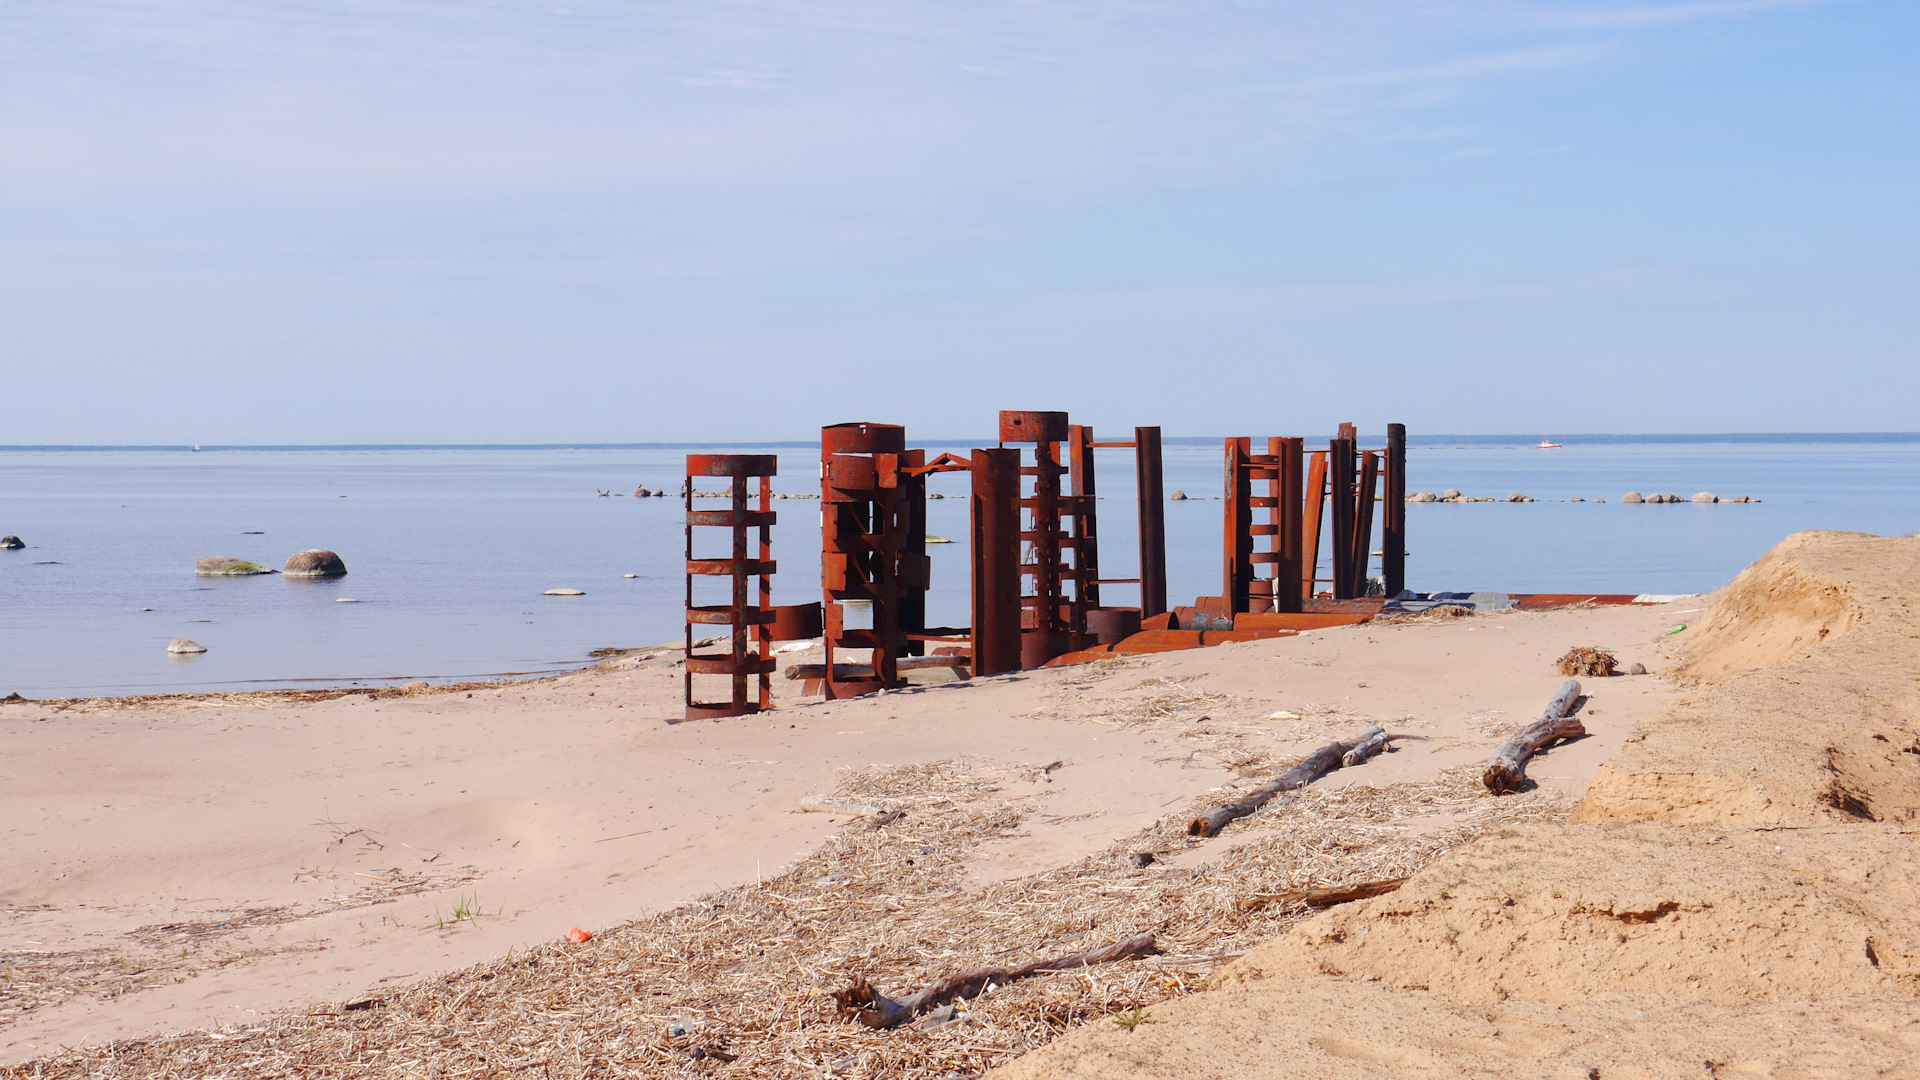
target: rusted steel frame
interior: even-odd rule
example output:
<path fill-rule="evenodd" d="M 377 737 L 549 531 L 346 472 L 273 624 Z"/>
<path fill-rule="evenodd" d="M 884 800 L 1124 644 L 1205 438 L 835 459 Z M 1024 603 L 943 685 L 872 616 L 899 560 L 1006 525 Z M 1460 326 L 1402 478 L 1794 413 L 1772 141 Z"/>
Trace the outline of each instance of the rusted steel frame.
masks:
<path fill-rule="evenodd" d="M 1349 587 L 1351 597 L 1364 597 L 1367 593 L 1368 571 L 1370 559 L 1376 488 L 1379 474 L 1380 454 L 1369 450 L 1362 455 L 1363 462 L 1355 496 L 1355 517 L 1351 571 L 1353 577 Z"/>
<path fill-rule="evenodd" d="M 1135 428 L 1136 477 L 1139 532 L 1141 612 L 1145 619 L 1167 611 L 1166 552 L 1161 429 L 1156 426 Z"/>
<path fill-rule="evenodd" d="M 1222 597 L 1228 614 L 1249 610 L 1251 569 L 1251 535 L 1250 481 L 1246 461 L 1250 453 L 1250 438 L 1226 438 L 1224 445 L 1224 456 Z"/>
<path fill-rule="evenodd" d="M 1333 595 L 1337 599 L 1353 599 L 1353 536 L 1356 519 L 1355 509 L 1356 451 L 1354 439 L 1336 438 L 1330 442 L 1329 456 L 1331 499 L 1331 546 Z"/>
<path fill-rule="evenodd" d="M 1396 598 L 1405 588 L 1406 500 L 1406 431 L 1405 424 L 1388 424 L 1386 454 L 1384 468 L 1384 493 L 1382 531 L 1382 573 L 1385 597 Z"/>
<path fill-rule="evenodd" d="M 1295 437 L 1269 439 L 1269 454 L 1274 459 L 1277 478 L 1275 485 L 1276 501 L 1273 518 L 1276 529 L 1274 547 L 1277 559 L 1274 571 L 1274 611 L 1291 613 L 1300 611 L 1302 592 L 1302 518 L 1303 514 L 1302 439 Z M 1309 569 L 1303 576 L 1312 577 Z"/>
<path fill-rule="evenodd" d="M 1318 558 L 1327 493 L 1328 455 L 1324 452 L 1316 452 L 1310 455 L 1303 510 L 1304 521 L 1301 556 L 1303 599 L 1312 599 L 1318 579 Z"/>
<path fill-rule="evenodd" d="M 977 449 L 972 453 L 970 509 L 972 549 L 972 627 L 973 675 L 991 675 L 1020 670 L 1022 648 L 1020 547 L 1020 452 L 1016 449 Z"/>
<path fill-rule="evenodd" d="M 1069 476 L 1074 503 L 1073 519 L 1075 593 L 1070 632 L 1077 638 L 1087 633 L 1086 620 L 1087 611 L 1100 606 L 1098 570 L 1098 536 L 1093 431 L 1090 426 L 1072 425 L 1069 429 Z"/>
<path fill-rule="evenodd" d="M 828 668 L 821 687 L 828 699 L 849 697 L 900 684 L 896 660 L 905 653 L 903 563 L 908 578 L 922 577 L 908 554 L 916 509 L 906 504 L 916 484 L 924 494 L 923 480 L 903 475 L 903 469 L 924 464 L 924 457 L 906 454 L 904 429 L 896 425 L 853 423 L 823 427 L 821 472 L 823 633 Z M 868 650 L 872 677 L 849 678 L 836 675 L 840 650 Z M 846 604 L 850 601 L 867 601 L 872 616 L 870 628 L 854 629 L 846 627 Z M 922 549 L 918 558 L 924 560 L 924 508 L 919 509 Z"/>
<path fill-rule="evenodd" d="M 1060 479 L 1067 470 L 1059 455 L 1059 446 L 1071 437 L 1066 413 L 1060 412 L 1001 411 L 1000 415 L 1000 442 L 1032 445 L 1034 466 L 1021 468 L 1020 474 L 1032 477 L 1032 495 L 1020 498 L 1020 506 L 1030 517 L 1022 526 L 1020 539 L 1031 542 L 1031 557 L 1021 560 L 1021 577 L 1031 579 L 1031 591 L 1022 587 L 1022 625 L 1021 666 L 1038 667 L 1057 654 L 1074 648 L 1073 631 L 1084 631 L 1084 623 L 1075 617 L 1085 611 L 1077 598 L 1072 610 L 1064 610 L 1063 580 L 1070 569 L 1062 563 L 1062 551 L 1074 541 L 1061 532 L 1060 523 L 1064 510 Z"/>
<path fill-rule="evenodd" d="M 938 473 L 971 471 L 972 465 L 970 460 L 948 453 L 943 453 L 932 461 L 916 467 L 907 467 L 902 469 L 903 475 L 922 477 Z"/>
<path fill-rule="evenodd" d="M 686 514 L 685 539 L 686 572 L 683 686 L 687 720 L 752 714 L 772 707 L 770 674 L 772 670 L 771 627 L 776 615 L 771 603 L 771 576 L 777 568 L 771 556 L 771 528 L 777 517 L 771 509 L 771 477 L 777 473 L 777 458 L 772 455 L 688 455 L 683 497 Z M 693 493 L 695 477 L 725 477 L 731 480 L 729 511 L 693 510 Z M 731 530 L 731 555 L 724 559 L 695 559 L 693 534 L 695 527 L 723 527 Z M 723 623 L 730 626 L 730 650 L 723 654 L 695 654 L 692 627 Z M 697 576 L 723 576 L 730 579 L 730 602 L 726 605 L 695 606 L 693 580 Z M 694 674 L 726 675 L 730 678 L 731 694 L 728 702 L 698 702 L 693 693 Z M 749 479 L 759 479 L 757 508 L 749 503 Z M 758 528 L 758 558 L 751 557 L 751 530 Z M 748 679 L 757 677 L 757 698 L 749 698 Z M 756 598 L 748 579 L 759 578 Z"/>

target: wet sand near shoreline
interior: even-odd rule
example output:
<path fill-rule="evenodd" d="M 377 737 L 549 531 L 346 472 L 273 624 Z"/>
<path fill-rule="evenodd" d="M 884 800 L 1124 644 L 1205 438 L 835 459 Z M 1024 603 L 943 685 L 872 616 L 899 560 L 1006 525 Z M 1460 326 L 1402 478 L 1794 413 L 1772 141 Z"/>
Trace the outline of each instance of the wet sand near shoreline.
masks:
<path fill-rule="evenodd" d="M 1064 864 L 1137 832 L 1214 790 L 1255 785 L 1289 757 L 1373 722 L 1423 737 L 1324 784 L 1395 784 L 1483 760 L 1506 734 L 1535 715 L 1561 680 L 1551 662 L 1572 645 L 1600 645 L 1657 676 L 1592 680 L 1588 739 L 1553 751 L 1532 770 L 1540 786 L 1576 800 L 1620 744 L 1673 699 L 1661 635 L 1701 603 L 1684 601 L 1662 606 L 1530 612 L 1342 628 L 1284 639 L 910 689 L 839 703 L 802 703 L 782 679 L 780 709 L 759 717 L 680 725 L 677 653 L 660 652 L 541 682 L 312 701 L 265 694 L 167 701 L 137 708 L 0 706 L 0 946 L 11 972 L 0 1008 L 0 1061 L 21 1062 L 68 1046 L 250 1022 L 273 1009 L 323 1008 L 563 936 L 572 925 L 597 930 L 724 888 L 775 876 L 847 823 L 847 816 L 800 811 L 803 796 L 831 792 L 850 768 L 965 760 L 1042 771 L 999 792 L 1045 808 L 969 855 L 969 879 L 987 882 Z"/>

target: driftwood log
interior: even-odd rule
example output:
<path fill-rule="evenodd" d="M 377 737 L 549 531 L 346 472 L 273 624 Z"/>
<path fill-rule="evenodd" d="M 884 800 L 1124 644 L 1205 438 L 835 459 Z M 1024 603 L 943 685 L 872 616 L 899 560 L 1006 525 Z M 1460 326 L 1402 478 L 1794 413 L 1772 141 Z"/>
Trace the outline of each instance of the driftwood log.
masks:
<path fill-rule="evenodd" d="M 1495 796 L 1519 792 L 1526 782 L 1525 770 L 1528 760 L 1542 748 L 1557 740 L 1581 738 L 1586 734 L 1582 721 L 1570 715 L 1580 695 L 1582 685 L 1576 680 L 1568 679 L 1549 704 L 1542 718 L 1518 732 L 1502 745 L 1490 761 L 1483 776 L 1483 783 Z"/>
<path fill-rule="evenodd" d="M 971 659 L 963 655 L 935 655 L 896 658 L 896 671 L 906 671 L 947 668 L 956 670 L 970 668 Z M 825 663 L 789 665 L 783 674 L 790 680 L 825 678 L 826 668 Z M 834 666 L 835 677 L 844 679 L 873 678 L 876 670 L 869 664 L 849 664 L 841 663 Z"/>
<path fill-rule="evenodd" d="M 1390 736 L 1383 730 L 1376 729 L 1371 737 L 1365 739 L 1342 755 L 1340 767 L 1349 768 L 1361 764 L 1370 758 L 1380 753 L 1385 749 Z"/>
<path fill-rule="evenodd" d="M 1154 934 L 1144 933 L 1089 952 L 1045 960 L 1014 969 L 984 969 L 942 978 L 923 990 L 898 1000 L 880 995 L 865 978 L 857 978 L 849 988 L 832 994 L 841 1017 L 855 1019 L 872 1028 L 887 1029 L 905 1024 L 920 1014 L 960 998 L 975 999 L 990 986 L 995 987 L 1040 974 L 1068 971 L 1091 966 L 1157 954 Z"/>
<path fill-rule="evenodd" d="M 1297 764 L 1251 792 L 1241 800 L 1218 808 L 1191 821 L 1188 827 L 1189 836 L 1213 837 L 1232 821 L 1253 814 L 1277 795 L 1304 787 L 1328 772 L 1341 767 L 1344 759 L 1349 753 L 1379 737 L 1384 747 L 1386 735 L 1383 728 L 1374 726 L 1352 741 L 1331 743 L 1317 750 Z"/>
<path fill-rule="evenodd" d="M 1237 906 L 1243 911 L 1260 910 L 1274 903 L 1299 902 L 1316 909 L 1387 894 L 1396 891 L 1410 879 L 1402 877 L 1371 882 L 1366 882 L 1343 886 L 1315 888 L 1268 894 L 1257 894 L 1240 901 Z"/>

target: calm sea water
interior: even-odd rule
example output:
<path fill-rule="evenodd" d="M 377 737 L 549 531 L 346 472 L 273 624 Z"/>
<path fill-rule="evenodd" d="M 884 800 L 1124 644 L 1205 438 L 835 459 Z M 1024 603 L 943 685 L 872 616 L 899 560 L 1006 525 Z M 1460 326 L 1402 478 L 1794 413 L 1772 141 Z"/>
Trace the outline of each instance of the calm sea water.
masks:
<path fill-rule="evenodd" d="M 681 502 L 597 494 L 678 486 L 686 447 L 558 449 L 0 450 L 0 534 L 19 534 L 30 547 L 0 555 L 0 692 L 46 697 L 479 678 L 551 672 L 582 663 L 591 649 L 667 642 L 681 634 Z M 1894 535 L 1920 532 L 1920 441 L 1572 443 L 1552 452 L 1515 444 L 1417 445 L 1409 452 L 1410 489 L 1534 495 L 1535 504 L 1410 505 L 1408 586 L 1421 590 L 1683 593 L 1713 590 L 1791 531 L 1818 527 Z M 1170 594 L 1176 603 L 1219 591 L 1220 450 L 1215 442 L 1167 446 L 1166 485 L 1196 498 L 1167 506 Z M 963 626 L 968 617 L 965 476 L 935 477 L 932 490 L 955 497 L 929 503 L 929 530 L 957 543 L 935 546 L 931 619 Z M 778 502 L 776 603 L 818 598 L 818 510 L 815 502 Z M 1102 567 L 1109 577 L 1134 576 L 1131 453 L 1111 451 L 1100 458 Z M 229 554 L 277 567 L 293 552 L 316 546 L 340 552 L 351 573 L 333 581 L 195 578 L 195 558 Z M 1617 500 L 1626 491 L 1752 495 L 1759 505 L 1626 506 Z M 817 491 L 817 447 L 782 447 L 778 492 Z M 196 639 L 210 652 L 181 660 L 163 651 L 173 637 Z M 1135 602 L 1131 589 L 1108 587 L 1107 603 Z M 585 589 L 582 597 L 544 597 L 557 586 Z"/>

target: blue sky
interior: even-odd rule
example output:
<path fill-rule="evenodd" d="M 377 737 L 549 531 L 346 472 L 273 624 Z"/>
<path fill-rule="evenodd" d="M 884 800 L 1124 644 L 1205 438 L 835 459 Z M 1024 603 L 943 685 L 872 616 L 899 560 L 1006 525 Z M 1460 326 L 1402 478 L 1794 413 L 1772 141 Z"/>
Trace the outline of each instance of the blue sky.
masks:
<path fill-rule="evenodd" d="M 0 0 L 0 443 L 248 443 L 646 441 L 804 438 L 823 422 L 889 420 L 927 438 L 983 435 L 998 408 L 1061 408 L 1100 429 L 1158 422 L 1173 435 L 1309 433 L 1399 419 L 1418 432 L 1916 430 L 1920 382 L 1920 5 L 1872 0 L 1051 3 L 683 2 Z"/>

